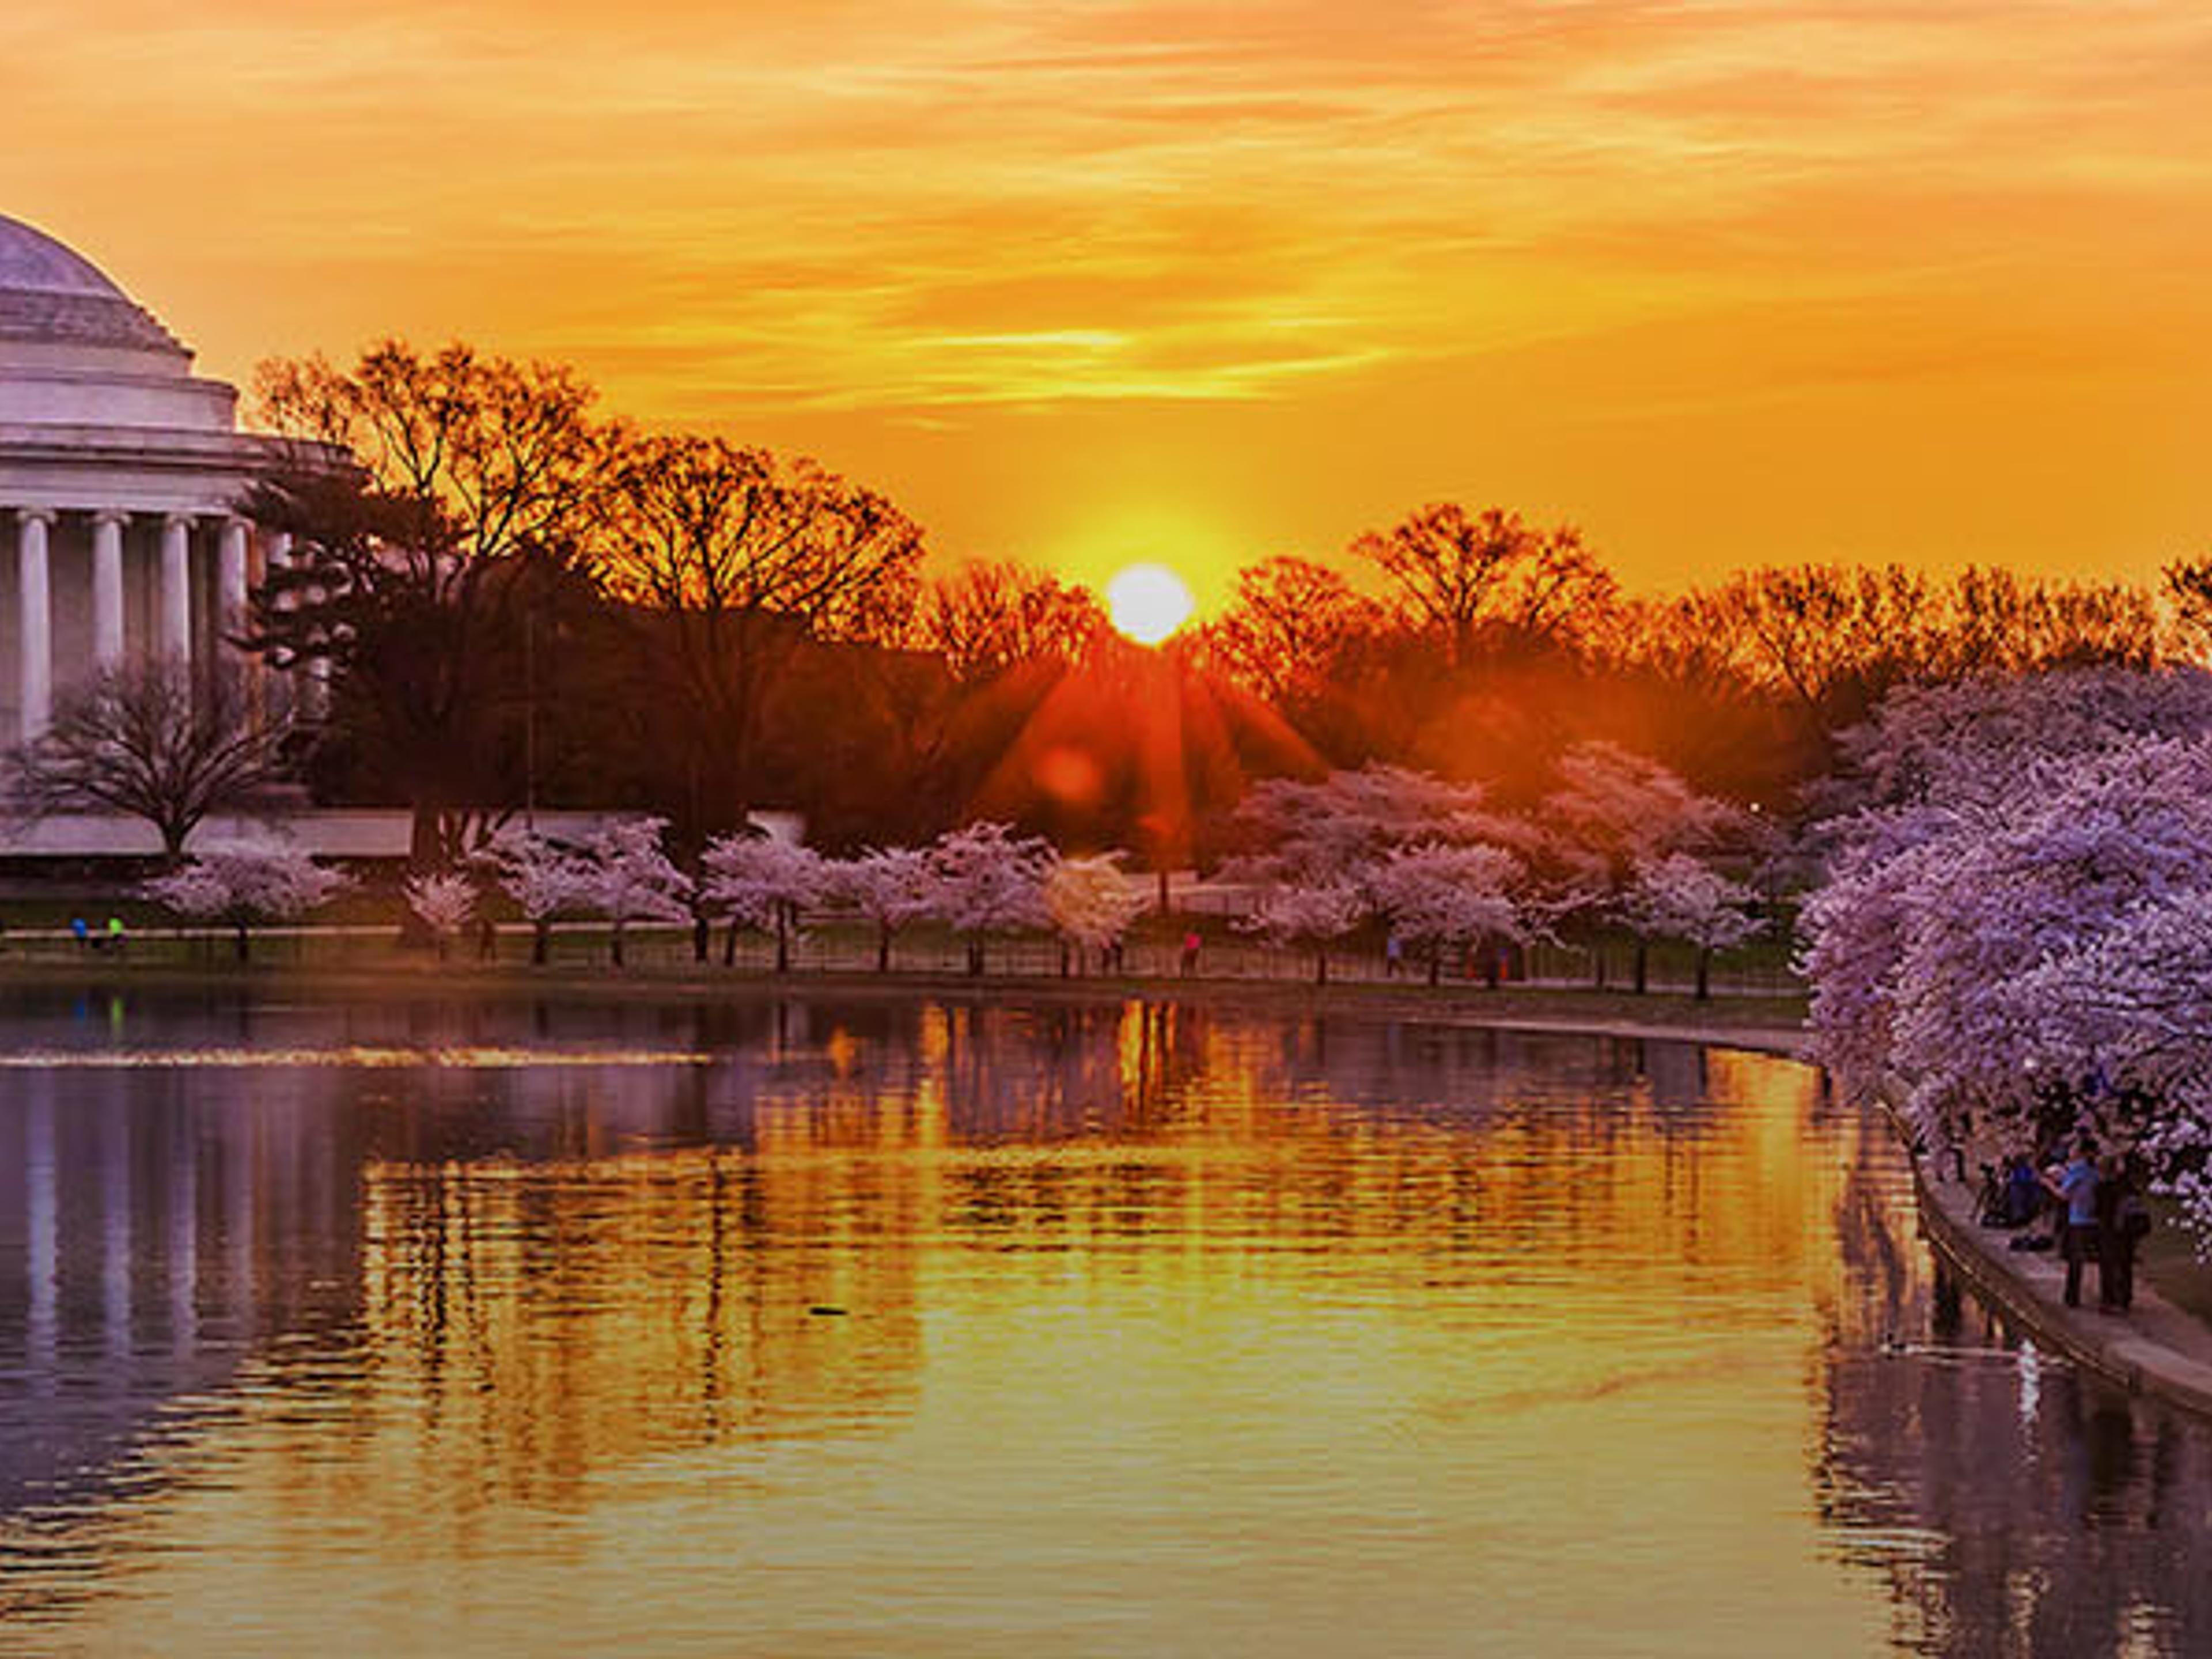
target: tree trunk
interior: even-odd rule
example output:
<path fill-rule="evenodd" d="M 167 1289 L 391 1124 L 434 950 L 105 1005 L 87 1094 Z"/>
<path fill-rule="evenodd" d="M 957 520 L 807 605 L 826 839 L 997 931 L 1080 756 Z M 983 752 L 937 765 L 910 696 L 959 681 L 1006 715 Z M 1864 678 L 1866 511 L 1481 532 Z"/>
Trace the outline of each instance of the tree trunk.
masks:
<path fill-rule="evenodd" d="M 787 907 L 780 903 L 775 907 L 775 971 L 780 975 L 788 973 L 790 965 L 790 921 Z"/>
<path fill-rule="evenodd" d="M 1710 989 L 1710 964 L 1711 953 L 1709 948 L 1700 947 L 1698 951 L 1696 969 L 1695 1000 L 1703 1002 L 1709 1000 Z"/>
<path fill-rule="evenodd" d="M 1486 988 L 1496 991 L 1500 982 L 1500 967 L 1502 947 L 1494 947 L 1486 944 L 1480 947 L 1484 981 Z"/>
<path fill-rule="evenodd" d="M 1325 986 L 1328 981 L 1328 957 L 1326 950 L 1316 950 L 1316 984 Z"/>
<path fill-rule="evenodd" d="M 611 963 L 617 968 L 625 966 L 624 948 L 624 929 L 623 921 L 617 918 L 614 923 L 611 939 Z"/>
<path fill-rule="evenodd" d="M 544 966 L 550 958 L 550 921 L 545 919 L 532 919 L 532 963 L 533 966 Z"/>
<path fill-rule="evenodd" d="M 1596 942 L 1591 946 L 1592 966 L 1592 987 L 1601 990 L 1607 988 L 1607 966 L 1605 950 L 1601 942 Z"/>
<path fill-rule="evenodd" d="M 981 976 L 985 969 L 984 945 L 981 938 L 976 937 L 969 941 L 967 950 L 968 956 L 967 970 L 970 976 Z"/>
<path fill-rule="evenodd" d="M 1065 979 L 1072 975 L 1069 945 L 1064 939 L 1059 944 L 1059 959 L 1060 976 Z"/>
<path fill-rule="evenodd" d="M 695 963 L 703 964 L 708 961 L 710 949 L 711 925 L 709 919 L 704 915 L 695 915 L 693 921 L 692 939 L 693 959 Z"/>
<path fill-rule="evenodd" d="M 1431 952 L 1428 965 L 1427 982 L 1430 986 L 1436 987 L 1441 984 L 1443 961 L 1443 953 L 1440 948 Z"/>
<path fill-rule="evenodd" d="M 248 933 L 247 925 L 241 921 L 234 924 L 234 945 L 236 960 L 241 963 L 246 962 L 249 957 Z"/>
<path fill-rule="evenodd" d="M 443 856 L 443 836 L 441 809 L 434 805 L 416 804 L 411 812 L 409 869 L 418 872 L 431 871 L 443 867 L 447 861 Z"/>
<path fill-rule="evenodd" d="M 889 926 L 879 924 L 877 957 L 877 969 L 879 973 L 887 973 L 890 970 L 892 932 Z"/>
<path fill-rule="evenodd" d="M 1633 971 L 1633 988 L 1635 994 L 1641 996 L 1648 993 L 1649 942 L 1639 938 L 1636 943 Z"/>
<path fill-rule="evenodd" d="M 740 923 L 733 917 L 730 921 L 726 935 L 722 959 L 722 964 L 726 969 L 734 967 Z"/>

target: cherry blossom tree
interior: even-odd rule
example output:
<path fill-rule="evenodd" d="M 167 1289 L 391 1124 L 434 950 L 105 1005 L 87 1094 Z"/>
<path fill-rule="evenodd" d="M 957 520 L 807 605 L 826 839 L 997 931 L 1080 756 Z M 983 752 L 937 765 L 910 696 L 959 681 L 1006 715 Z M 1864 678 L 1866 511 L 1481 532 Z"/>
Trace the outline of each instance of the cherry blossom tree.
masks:
<path fill-rule="evenodd" d="M 352 884 L 343 873 L 319 866 L 297 845 L 270 838 L 243 837 L 205 844 L 177 870 L 145 884 L 145 894 L 185 916 L 227 922 L 234 927 L 237 960 L 249 959 L 249 928 L 258 921 L 290 920 L 333 897 Z"/>
<path fill-rule="evenodd" d="M 1121 867 L 1121 854 L 1064 858 L 1054 865 L 1044 883 L 1043 901 L 1053 925 L 1078 951 L 1096 949 L 1104 957 L 1116 949 L 1131 924 L 1147 907 L 1142 886 L 1132 882 Z M 1062 974 L 1068 972 L 1069 955 L 1064 945 L 1061 957 Z"/>
<path fill-rule="evenodd" d="M 1298 883 L 1310 886 L 1360 878 L 1394 849 L 1425 844 L 1526 846 L 1534 836 L 1528 826 L 1488 808 L 1481 785 L 1446 781 L 1424 771 L 1373 764 L 1356 771 L 1337 771 L 1316 782 L 1279 777 L 1265 781 L 1250 790 L 1235 814 L 1240 835 L 1255 849 L 1231 860 L 1222 873 L 1229 881 Z"/>
<path fill-rule="evenodd" d="M 1622 922 L 1640 866 L 1668 855 L 1746 840 L 1750 831 L 1748 815 L 1733 805 L 1701 794 L 1666 767 L 1609 742 L 1591 740 L 1568 750 L 1554 764 L 1559 786 L 1543 802 L 1539 818 L 1551 833 L 1539 857 L 1542 908 L 1554 919 L 1579 914 L 1598 923 Z M 1643 991 L 1648 971 L 1647 953 L 1640 933 L 1635 966 L 1636 989 Z M 1606 955 L 1601 947 L 1593 951 L 1593 970 L 1598 985 L 1605 983 Z"/>
<path fill-rule="evenodd" d="M 1813 988 L 1809 1019 L 1824 1063 L 1848 1092 L 1864 1094 L 1881 1087 L 1892 1066 L 1898 971 L 1919 893 L 1929 882 L 1929 863 L 1946 857 L 1954 820 L 1944 813 L 1914 814 L 1918 832 L 1893 819 L 1882 842 L 1855 844 L 1832 863 L 1826 883 L 1805 900 L 1798 920 L 1802 945 L 1795 966 Z"/>
<path fill-rule="evenodd" d="M 500 889 L 516 904 L 532 927 L 532 963 L 543 966 L 549 959 L 552 922 L 564 911 L 580 911 L 589 908 L 592 872 L 582 855 L 575 849 L 532 831 L 510 825 L 477 854 L 477 860 L 490 871 Z"/>
<path fill-rule="evenodd" d="M 2144 738 L 2194 738 L 2212 732 L 2212 676 L 2197 668 L 2151 674 L 2107 666 L 2060 671 L 2032 676 L 1978 676 L 1942 684 L 1904 687 L 1891 694 L 1867 720 L 1838 734 L 1837 776 L 1817 795 L 1816 806 L 1829 818 L 1847 821 L 1854 813 L 1938 803 L 1956 810 L 1994 810 L 2012 796 L 2023 765 L 2107 751 Z"/>
<path fill-rule="evenodd" d="M 1543 816 L 1588 859 L 1600 863 L 1620 859 L 1629 864 L 1671 851 L 1714 844 L 1741 830 L 1741 808 L 1699 793 L 1665 766 L 1608 741 L 1595 740 L 1573 745 L 1553 765 L 1559 785 L 1544 802 Z"/>
<path fill-rule="evenodd" d="M 623 966 L 626 925 L 635 921 L 684 921 L 690 914 L 686 902 L 693 888 L 690 880 L 669 860 L 661 846 L 665 821 L 656 817 L 612 819 L 601 826 L 578 849 L 582 879 L 579 896 L 585 907 L 608 918 L 612 922 L 611 957 L 615 966 Z"/>
<path fill-rule="evenodd" d="M 409 908 L 432 934 L 438 959 L 447 960 L 451 938 L 474 916 L 477 900 L 477 884 L 470 876 L 459 871 L 419 874 L 407 878 L 403 890 Z"/>
<path fill-rule="evenodd" d="M 1751 913 L 1758 897 L 1747 886 L 1725 877 L 1693 856 L 1678 853 L 1640 863 L 1622 907 L 1622 916 L 1640 936 L 1683 940 L 1696 948 L 1695 998 L 1701 1002 L 1709 999 L 1711 963 L 1714 952 L 1740 945 L 1763 931 L 1765 923 Z M 1639 970 L 1638 990 L 1644 989 Z"/>
<path fill-rule="evenodd" d="M 2191 1052 L 2203 920 L 2212 899 L 2212 738 L 2141 735 L 2117 720 L 2097 738 L 2088 715 L 2058 717 L 2059 750 L 2039 752 L 2033 732 L 2008 713 L 1984 724 L 1988 753 L 1930 754 L 1893 788 L 1906 803 L 1859 810 L 1827 826 L 1839 848 L 1830 883 L 1805 906 L 1800 964 L 1814 983 L 1813 1022 L 1822 1056 L 1847 1088 L 1902 1087 L 1906 1113 L 1923 1133 L 1954 1139 L 1972 1125 L 2032 1145 L 2091 1121 L 2152 1156 L 2158 1176 L 2186 1196 L 2203 1153 L 2201 1093 L 2187 1068 L 2205 1057 Z M 2163 694 L 2130 686 L 2115 700 L 2121 708 L 2156 705 Z M 2009 687 L 1990 693 L 2008 712 L 2019 705 Z"/>
<path fill-rule="evenodd" d="M 719 837 L 703 851 L 702 890 L 708 902 L 727 915 L 730 927 L 724 956 L 725 966 L 733 963 L 738 929 L 753 928 L 770 934 L 775 942 L 775 972 L 788 972 L 790 945 L 803 910 L 819 902 L 829 890 L 829 875 L 821 856 L 801 845 L 760 833 Z"/>
<path fill-rule="evenodd" d="M 1522 872 L 1520 860 L 1501 848 L 1480 845 L 1455 847 L 1431 843 L 1392 851 L 1365 884 L 1368 901 L 1387 921 L 1393 932 L 1427 961 L 1429 983 L 1440 983 L 1443 962 L 1449 952 L 1525 938 L 1525 930 L 1511 891 Z"/>
<path fill-rule="evenodd" d="M 2022 1095 L 2027 1030 L 2015 1007 L 1991 990 L 2050 957 L 2083 949 L 2134 908 L 2202 887 L 2212 869 L 2212 746 L 2148 739 L 2091 757 L 2072 757 L 2027 769 L 2004 812 L 1921 861 L 1896 977 L 1892 1054 L 1896 1068 L 1912 1081 L 1911 1107 L 1931 1124 L 1972 1110 L 2026 1118 L 2033 1103 Z"/>
<path fill-rule="evenodd" d="M 877 926 L 878 972 L 889 972 L 894 937 L 905 927 L 939 914 L 935 876 L 929 852 L 916 848 L 872 850 L 858 859 L 836 866 L 830 873 L 833 890 Z"/>
<path fill-rule="evenodd" d="M 1309 948 L 1315 953 L 1316 984 L 1328 984 L 1330 945 L 1360 926 L 1367 913 L 1367 901 L 1358 887 L 1347 880 L 1318 884 L 1285 884 L 1263 890 L 1256 896 L 1250 912 L 1234 925 L 1241 931 L 1255 933 L 1276 945 Z"/>
<path fill-rule="evenodd" d="M 945 834 L 929 848 L 934 913 L 966 940 L 968 973 L 978 976 L 985 971 L 985 939 L 992 932 L 1041 926 L 1046 922 L 1042 889 L 1053 860 L 1050 848 L 1041 839 L 1016 836 L 1006 824 L 983 822 Z"/>
<path fill-rule="evenodd" d="M 2056 1080 L 2044 1093 L 2094 1121 L 2102 1142 L 2132 1146 L 2148 1164 L 2161 1187 L 2177 1198 L 2203 1253 L 2212 1250 L 2212 885 L 2172 899 L 2137 906 L 2086 946 L 2051 957 L 1997 990 L 2027 1049 L 2023 1063 L 2034 1077 Z"/>

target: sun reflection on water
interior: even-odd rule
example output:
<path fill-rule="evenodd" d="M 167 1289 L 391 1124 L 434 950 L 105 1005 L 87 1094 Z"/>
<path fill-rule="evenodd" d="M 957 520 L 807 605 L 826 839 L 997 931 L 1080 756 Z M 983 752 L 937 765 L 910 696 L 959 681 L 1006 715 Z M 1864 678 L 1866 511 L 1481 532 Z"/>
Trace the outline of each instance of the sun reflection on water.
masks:
<path fill-rule="evenodd" d="M 0 1133 L 0 1166 L 56 1171 L 57 1207 L 0 1209 L 0 1255 L 54 1282 L 36 1320 L 0 1323 L 7 1399 L 74 1425 L 137 1375 L 161 1431 L 131 1430 L 99 1480 L 62 1473 L 0 1520 L 0 1604 L 86 1650 L 285 1650 L 1238 1653 L 1529 1651 L 1732 1651 L 1879 1652 L 1904 1620 L 1964 1615 L 1936 1546 L 1966 1525 L 1883 1449 L 1935 1411 L 1967 1410 L 1978 1434 L 2032 1434 L 2008 1373 L 1884 1350 L 1933 1293 L 1896 1163 L 1875 1125 L 1826 1101 L 1803 1067 L 1743 1054 L 1421 1026 L 1240 1018 L 1134 1002 L 1120 1007 L 797 1007 L 696 1040 L 607 1047 L 469 1043 L 447 1071 L 396 1042 L 359 1045 L 395 1064 L 23 1070 Z M 2045 1371 L 2037 1411 L 2074 1399 L 2070 1378 Z M 2130 1594 L 2173 1564 L 2148 1555 Z"/>

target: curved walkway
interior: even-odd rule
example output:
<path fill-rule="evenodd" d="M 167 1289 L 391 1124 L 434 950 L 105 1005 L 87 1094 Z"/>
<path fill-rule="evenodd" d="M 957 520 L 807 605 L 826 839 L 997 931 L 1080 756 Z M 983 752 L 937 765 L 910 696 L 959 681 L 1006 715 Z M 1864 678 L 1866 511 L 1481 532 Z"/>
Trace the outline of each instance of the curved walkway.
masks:
<path fill-rule="evenodd" d="M 2075 1309 L 2063 1304 L 2064 1267 L 2054 1253 L 2010 1252 L 2003 1244 L 2012 1235 L 1983 1229 L 1975 1223 L 1973 1183 L 1936 1177 L 1922 1157 L 1913 1156 L 1914 1181 L 1923 1227 L 1939 1256 L 2013 1326 L 2123 1388 L 2212 1416 L 2212 1328 L 2150 1291 L 2138 1271 L 2132 1309 L 2125 1314 L 2105 1314 L 2088 1302 Z M 2084 1273 L 2085 1285 L 2094 1287 L 2094 1273 Z"/>

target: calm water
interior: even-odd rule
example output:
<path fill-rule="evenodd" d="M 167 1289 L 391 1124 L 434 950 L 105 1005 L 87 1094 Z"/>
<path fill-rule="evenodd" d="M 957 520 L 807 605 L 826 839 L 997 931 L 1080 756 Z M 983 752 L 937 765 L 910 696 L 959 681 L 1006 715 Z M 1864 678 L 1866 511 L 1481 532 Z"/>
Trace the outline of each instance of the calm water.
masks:
<path fill-rule="evenodd" d="M 94 996 L 13 1006 L 0 1032 L 0 1648 L 45 1653 L 683 1653 L 760 1655 L 2200 1655 L 2212 1651 L 2212 1437 L 2003 1340 L 1937 1285 L 1887 1140 L 1793 1064 L 1714 1049 L 1139 1006 L 1067 1008 L 803 1000 L 702 1009 L 173 1003 Z"/>

